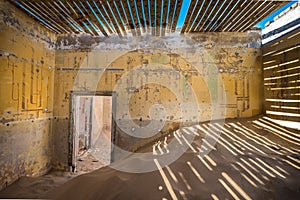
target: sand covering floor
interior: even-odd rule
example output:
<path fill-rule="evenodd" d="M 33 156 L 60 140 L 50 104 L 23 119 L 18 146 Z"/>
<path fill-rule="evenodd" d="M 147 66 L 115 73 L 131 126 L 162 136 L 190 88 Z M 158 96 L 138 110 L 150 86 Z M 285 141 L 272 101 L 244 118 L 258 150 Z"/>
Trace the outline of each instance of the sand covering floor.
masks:
<path fill-rule="evenodd" d="M 55 187 L 45 189 L 46 186 L 38 182 L 20 185 L 20 181 L 27 182 L 23 178 L 0 192 L 0 198 L 38 198 L 75 199 L 184 199 L 300 199 L 300 135 L 298 131 L 277 126 L 265 117 L 256 118 L 239 120 L 226 120 L 224 123 L 220 122 L 204 123 L 197 125 L 183 128 L 139 150 L 139 155 L 135 154 L 128 157 L 107 167 L 75 177 L 60 186 L 57 183 Z M 167 163 L 175 152 L 179 152 L 181 156 L 173 162 Z M 150 170 L 150 172 L 140 173 L 129 173 L 130 169 L 133 171 L 139 169 Z M 187 144 L 189 140 L 193 140 L 192 144 Z M 223 132 L 218 136 L 219 131 Z M 205 156 L 205 152 L 210 152 Z M 212 145 L 215 140 L 216 144 Z"/>

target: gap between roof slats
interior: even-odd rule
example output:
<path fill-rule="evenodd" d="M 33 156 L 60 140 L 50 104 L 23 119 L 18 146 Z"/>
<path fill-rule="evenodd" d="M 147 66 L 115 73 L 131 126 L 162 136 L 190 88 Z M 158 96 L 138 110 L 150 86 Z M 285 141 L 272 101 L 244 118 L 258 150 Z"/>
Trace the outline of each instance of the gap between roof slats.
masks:
<path fill-rule="evenodd" d="M 132 23 L 135 30 L 137 34 L 137 36 L 141 36 L 141 33 L 138 21 L 135 16 L 136 16 L 135 8 L 134 3 L 130 3 L 130 0 L 125 0 L 126 2 L 127 7 L 126 5 L 125 8 L 125 10 L 126 8 L 128 13 L 129 13 L 131 19 L 131 23 Z"/>
<path fill-rule="evenodd" d="M 135 3 L 135 11 L 138 18 L 139 24 L 142 29 L 142 32 L 145 33 L 146 31 L 146 29 L 144 17 L 142 6 L 143 5 L 140 0 L 136 0 Z"/>
<path fill-rule="evenodd" d="M 74 31 L 75 33 L 79 33 L 79 31 L 78 31 L 71 26 L 70 25 L 63 17 L 58 15 L 56 11 L 55 13 L 52 8 L 51 10 L 48 5 L 47 6 L 44 2 L 40 2 L 40 4 L 45 10 L 50 11 L 47 13 L 52 13 L 52 15 L 57 22 L 58 23 L 62 26 L 66 28 L 64 29 L 67 29 L 72 32 Z M 73 28 L 73 30 L 71 29 Z M 67 33 L 66 31 L 65 33 Z"/>
<path fill-rule="evenodd" d="M 172 9 L 171 10 L 168 22 L 168 26 L 169 32 L 173 32 L 172 30 L 173 24 L 175 17 L 177 7 L 178 1 L 179 0 L 175 0 L 171 1 L 172 3 L 171 8 L 174 8 Z"/>
<path fill-rule="evenodd" d="M 110 34 L 114 33 L 112 28 L 107 20 L 103 14 L 98 4 L 94 1 L 92 1 L 93 3 L 93 5 L 90 5 L 93 7 L 96 14 L 99 18 L 101 21 L 103 25 L 103 28 L 107 30 Z"/>
<path fill-rule="evenodd" d="M 75 7 L 82 15 L 83 16 L 80 21 L 81 21 L 81 22 L 90 34 L 94 35 L 92 36 L 98 35 L 97 31 L 96 31 L 91 22 L 88 16 L 89 16 L 86 9 L 85 8 L 80 1 L 76 1 L 74 0 L 73 3 L 75 6 Z"/>
<path fill-rule="evenodd" d="M 262 6 L 263 6 L 265 2 L 261 2 L 253 0 L 251 3 L 251 7 L 250 8 L 245 10 L 245 12 L 243 12 L 241 17 L 239 17 L 236 21 L 232 26 L 232 27 L 229 28 L 229 31 L 235 31 L 241 26 L 245 23 L 245 21 L 249 20 L 251 18 L 252 14 L 252 12 L 253 12 L 257 9 L 258 9 Z"/>
<path fill-rule="evenodd" d="M 156 16 L 156 23 L 155 32 L 155 36 L 160 36 L 161 24 L 160 25 L 161 19 L 161 10 L 162 0 L 156 0 L 156 10 L 155 8 L 156 13 L 155 18 Z"/>
<path fill-rule="evenodd" d="M 100 9 L 102 12 L 105 18 L 108 19 L 107 21 L 111 27 L 114 32 L 114 33 L 118 33 L 119 35 L 119 30 L 117 26 L 116 28 L 113 22 L 113 19 L 110 17 L 109 12 L 106 8 L 105 3 L 101 2 L 103 1 L 98 1 L 100 2 L 99 8 L 100 6 Z"/>
<path fill-rule="evenodd" d="M 41 16 L 39 16 L 41 15 L 32 9 L 32 8 L 22 1 L 21 2 L 17 2 L 16 4 L 26 11 L 30 14 L 31 14 L 32 17 L 37 19 L 38 21 L 44 25 L 50 30 L 56 33 L 59 33 L 59 31 L 54 28 Z"/>
<path fill-rule="evenodd" d="M 212 28 L 211 24 L 212 26 L 216 20 L 217 19 L 218 19 L 221 14 L 222 9 L 223 9 L 226 4 L 227 2 L 228 4 L 227 0 L 223 0 L 225 1 L 220 1 L 220 5 L 217 9 L 216 12 L 213 13 L 213 16 L 209 23 L 208 23 L 206 27 L 203 31 L 206 32 L 211 28 Z"/>
<path fill-rule="evenodd" d="M 186 32 L 190 32 L 193 31 L 197 23 L 200 19 L 200 13 L 203 12 L 204 12 L 204 6 L 206 2 L 205 0 L 202 1 L 202 2 L 199 0 L 194 13 L 195 13 L 194 17 L 190 20 L 192 20 L 190 25 L 189 26 L 187 30 L 189 30 Z"/>
<path fill-rule="evenodd" d="M 256 21 L 254 18 L 257 17 L 257 14 L 262 14 L 267 10 L 269 10 L 273 8 L 274 7 L 273 2 L 269 2 L 268 4 L 264 6 L 259 10 L 256 9 L 256 10 L 252 12 L 250 17 L 248 21 L 245 23 L 240 25 L 243 25 L 239 27 L 239 30 L 244 28 L 245 27 L 249 25 L 251 26 L 251 24 L 256 25 L 252 23 Z"/>
<path fill-rule="evenodd" d="M 212 15 L 216 13 L 217 11 L 217 5 L 219 4 L 220 0 L 215 0 L 217 1 L 213 1 L 214 5 L 212 5 L 212 9 L 210 9 L 210 10 L 207 14 L 206 18 L 199 29 L 197 30 L 203 32 L 203 28 L 204 28 L 208 20 L 211 20 Z"/>
<path fill-rule="evenodd" d="M 58 12 L 62 15 L 61 13 L 65 14 L 67 17 L 64 16 L 65 20 L 68 21 L 70 21 L 67 19 L 70 19 L 76 26 L 81 32 L 88 33 L 89 31 L 86 25 L 85 26 L 85 22 L 82 19 L 85 17 L 83 16 L 81 17 L 78 23 L 79 14 L 78 17 L 75 20 L 69 15 L 65 12 L 63 10 L 59 5 L 54 2 L 53 3 L 56 7 L 62 11 L 63 12 L 57 11 Z M 72 1 L 74 6 L 76 7 L 73 7 L 75 11 L 76 9 L 78 13 L 80 13 L 80 8 L 79 10 L 77 3 L 76 5 L 75 1 Z M 49 4 L 52 6 L 52 3 Z M 80 22 L 81 24 L 81 25 L 79 24 Z"/>
<path fill-rule="evenodd" d="M 149 30 L 148 32 L 147 17 L 147 11 L 144 0 L 138 0 L 138 4 L 140 5 L 139 10 L 140 8 L 141 18 L 141 23 L 142 23 L 145 30 L 145 32 L 147 32 L 148 34 Z"/>
<path fill-rule="evenodd" d="M 125 8 L 121 5 L 123 5 L 122 1 L 117 0 L 117 1 L 115 0 L 114 3 L 117 9 L 118 9 L 122 19 L 123 19 L 123 22 L 126 28 L 125 27 L 126 31 L 131 30 L 129 23 L 130 23 L 128 18 L 126 14 Z"/>
<path fill-rule="evenodd" d="M 175 12 L 175 16 L 173 16 L 172 23 L 172 27 L 171 31 L 174 32 L 176 29 L 177 24 L 178 20 L 182 5 L 182 0 L 178 0 L 177 3 Z"/>
<path fill-rule="evenodd" d="M 168 27 L 169 27 L 169 20 L 171 13 L 170 15 L 171 11 L 171 4 L 172 0 L 168 0 L 168 7 L 166 19 L 166 28 L 165 26 L 166 32 L 168 32 L 169 34 L 170 30 Z"/>
<path fill-rule="evenodd" d="M 50 11 L 51 9 L 51 8 L 56 12 L 54 13 L 58 13 L 61 17 L 61 20 L 65 20 L 67 23 L 68 24 L 76 31 L 78 32 L 82 32 L 84 31 L 80 25 L 78 24 L 77 23 L 74 19 L 67 15 L 67 17 L 62 14 L 63 12 L 58 11 L 54 6 L 53 4 L 49 2 L 45 2 L 45 4 L 49 9 Z M 67 20 L 69 19 L 72 21 Z"/>
<path fill-rule="evenodd" d="M 120 30 L 120 26 L 118 22 L 117 21 L 116 17 L 113 12 L 111 6 L 108 1 L 104 2 L 103 2 L 102 6 L 103 6 L 107 13 L 107 15 L 110 15 L 111 16 L 110 19 L 111 20 L 116 31 L 120 38 L 121 36 L 122 38 L 122 34 Z"/>
<path fill-rule="evenodd" d="M 224 7 L 223 11 L 221 11 L 219 16 L 218 16 L 213 24 L 209 29 L 208 31 L 210 32 L 214 30 L 219 31 L 218 27 L 221 23 L 223 17 L 226 16 L 226 13 L 230 7 L 231 6 L 232 6 L 235 0 L 228 0 L 230 1 L 226 2 L 227 4 L 225 8 Z"/>
<path fill-rule="evenodd" d="M 115 12 L 115 16 L 120 27 L 125 37 L 127 34 L 127 33 L 124 21 L 118 8 L 118 6 L 117 6 L 115 1 L 111 1 L 110 4 L 110 6 L 113 12 Z"/>
<path fill-rule="evenodd" d="M 114 32 L 113 27 L 112 28 L 108 20 L 104 15 L 104 11 L 102 10 L 102 6 L 95 1 L 91 1 L 93 2 L 93 5 L 90 5 L 93 7 L 96 14 L 99 18 L 101 21 L 103 25 L 103 29 L 104 28 L 111 34 L 115 33 Z"/>
<path fill-rule="evenodd" d="M 92 14 L 92 10 L 89 7 L 86 1 L 86 5 L 85 6 L 83 2 L 82 4 L 82 1 L 79 2 L 82 9 L 83 7 L 83 11 L 87 12 L 86 13 L 86 19 L 90 25 L 93 30 L 93 32 L 96 32 L 96 36 L 97 35 L 101 36 L 102 34 L 101 30 L 100 29 L 98 25 L 97 27 L 98 22 L 97 18 Z M 101 28 L 101 23 L 100 26 Z"/>
<path fill-rule="evenodd" d="M 239 30 L 243 31 L 243 32 L 247 30 L 251 27 L 253 26 L 273 12 L 278 9 L 286 3 L 284 2 L 274 2 L 273 0 L 272 5 L 268 5 L 263 9 L 254 15 L 255 18 L 251 22 L 249 19 L 248 23 L 245 23 Z M 257 16 L 258 14 L 259 16 L 259 17 Z"/>
<path fill-rule="evenodd" d="M 188 9 L 187 14 L 184 21 L 183 26 L 181 30 L 181 33 L 183 33 L 188 29 L 189 29 L 190 26 L 192 22 L 192 18 L 193 20 L 196 16 L 197 11 L 196 8 L 198 4 L 198 1 L 200 0 L 193 0 L 195 1 L 191 1 L 191 2 Z"/>
<path fill-rule="evenodd" d="M 167 14 L 169 6 L 168 3 L 169 5 L 169 0 L 164 0 L 163 9 L 162 21 L 162 25 L 161 36 L 165 36 L 166 29 L 167 23 Z"/>
<path fill-rule="evenodd" d="M 227 24 L 227 26 L 222 30 L 224 31 L 228 31 L 228 32 L 233 30 L 237 25 L 240 20 L 241 20 L 243 16 L 244 18 L 245 13 L 247 13 L 247 11 L 252 10 L 250 9 L 254 7 L 258 8 L 265 3 L 265 1 L 261 4 L 260 2 L 253 0 L 251 2 L 249 1 L 248 0 L 246 4 L 243 4 L 243 8 L 241 8 L 242 10 L 238 12 L 235 16 L 231 21 L 231 22 Z M 256 3 L 256 4 L 253 3 L 257 2 Z"/>
<path fill-rule="evenodd" d="M 48 23 L 50 24 L 51 23 L 56 29 L 60 31 L 59 34 L 66 32 L 68 33 L 73 32 L 69 27 L 68 29 L 70 30 L 67 30 L 56 22 L 48 12 L 40 5 L 42 4 L 37 3 L 33 3 L 29 1 L 28 4 L 29 4 L 36 10 L 40 10 L 42 15 L 46 18 Z"/>
<path fill-rule="evenodd" d="M 241 13 L 242 15 L 243 10 L 249 6 L 249 5 L 248 1 L 244 1 L 242 0 L 236 3 L 242 3 L 238 5 L 240 6 L 237 6 L 237 7 L 224 22 L 222 26 L 222 31 L 224 31 L 225 32 L 228 28 L 229 26 L 233 25 L 235 20 L 237 20 L 237 19 L 240 15 Z"/>
<path fill-rule="evenodd" d="M 136 28 L 135 23 L 132 17 L 130 10 L 128 9 L 128 5 L 127 0 L 120 0 L 123 10 L 124 11 L 126 16 L 127 16 L 128 24 L 129 27 L 134 37 L 135 36 L 138 34 Z"/>
<path fill-rule="evenodd" d="M 63 23 L 57 14 L 56 14 L 50 9 L 42 2 L 40 3 L 36 3 L 37 6 L 42 9 L 44 13 L 50 17 L 48 18 L 50 18 L 58 25 L 56 26 L 60 26 L 64 31 L 61 33 L 66 33 L 70 32 L 72 33 L 76 33 L 76 31 L 74 30 L 64 22 Z"/>
<path fill-rule="evenodd" d="M 206 0 L 200 1 L 202 0 L 199 0 L 197 6 L 196 4 L 195 14 L 193 18 L 191 19 L 191 23 L 188 28 L 187 31 L 187 32 L 191 32 L 194 31 L 194 30 L 202 15 L 200 14 L 203 13 L 204 13 L 205 9 L 205 5 L 208 5 L 208 2 Z"/>
<path fill-rule="evenodd" d="M 94 23 L 97 23 L 98 21 L 98 25 L 100 26 L 98 26 L 100 30 L 104 36 L 108 36 L 108 35 L 105 29 L 103 28 L 105 28 L 103 23 L 102 21 L 97 14 L 91 3 L 87 0 L 86 2 L 89 8 L 93 14 L 92 14 L 96 19 L 97 22 Z"/>
<path fill-rule="evenodd" d="M 213 31 L 215 30 L 222 31 L 222 30 L 226 24 L 228 22 L 225 20 L 228 20 L 228 17 L 231 18 L 235 15 L 231 13 L 235 10 L 234 9 L 241 6 L 241 4 L 240 0 L 235 0 L 237 1 L 233 1 L 231 5 L 230 3 L 230 8 L 229 6 L 225 13 L 225 15 L 221 18 L 223 18 L 221 22 L 220 21 L 219 25 L 216 26 Z"/>
<path fill-rule="evenodd" d="M 129 9 L 132 14 L 135 25 L 137 31 L 139 36 L 140 36 L 142 32 L 141 32 L 143 28 L 142 27 L 140 23 L 140 19 L 139 17 L 138 10 L 137 6 L 136 1 L 132 1 L 128 0 L 129 6 L 130 4 Z"/>
<path fill-rule="evenodd" d="M 202 9 L 201 8 L 201 12 L 198 17 L 197 21 L 195 22 L 198 22 L 194 24 L 191 30 L 194 32 L 196 32 L 199 28 L 200 26 L 203 22 L 205 18 L 207 11 L 208 13 L 213 1 L 208 0 L 210 1 L 206 2 L 205 3 Z"/>
<path fill-rule="evenodd" d="M 150 15 L 148 7 L 150 5 L 148 4 L 149 0 L 140 0 L 143 1 L 144 7 L 145 21 L 147 29 L 147 33 L 150 33 L 150 29 L 151 23 L 150 25 L 151 20 L 150 16 L 148 15 Z"/>
<path fill-rule="evenodd" d="M 156 4 L 154 0 L 149 0 L 148 3 L 149 7 L 148 7 L 151 18 L 150 17 L 151 21 L 151 26 L 150 24 L 151 29 L 151 33 L 154 37 L 155 33 L 155 4 Z"/>

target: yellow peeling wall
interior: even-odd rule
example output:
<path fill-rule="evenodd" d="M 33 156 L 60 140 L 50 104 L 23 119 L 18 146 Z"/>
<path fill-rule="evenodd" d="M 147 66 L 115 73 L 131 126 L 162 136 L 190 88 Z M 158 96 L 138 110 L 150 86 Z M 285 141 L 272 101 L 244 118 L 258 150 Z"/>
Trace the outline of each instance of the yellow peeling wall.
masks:
<path fill-rule="evenodd" d="M 133 151 L 161 134 L 157 134 L 162 130 L 170 130 L 182 122 L 186 124 L 213 119 L 249 117 L 262 113 L 262 76 L 261 65 L 260 32 L 253 31 L 246 33 L 208 33 L 183 36 L 176 35 L 164 38 L 151 37 L 134 39 L 130 38 L 111 38 L 88 47 L 84 41 L 92 41 L 85 38 L 76 39 L 68 37 L 58 39 L 58 46 L 60 50 L 56 50 L 54 115 L 58 118 L 54 121 L 55 149 L 59 149 L 55 156 L 58 162 L 62 167 L 68 163 L 68 131 L 70 112 L 70 91 L 76 91 L 93 92 L 97 91 L 104 92 L 116 92 L 116 119 L 117 127 L 116 144 L 124 150 Z M 160 122 L 166 122 L 165 126 L 157 128 L 151 136 L 141 140 L 129 135 L 140 134 L 139 136 L 147 136 L 144 130 L 138 128 L 148 125 L 151 121 L 155 121 L 159 127 Z"/>
<path fill-rule="evenodd" d="M 55 53 L 54 49 L 55 39 L 55 35 L 51 33 L 45 28 L 21 11 L 5 0 L 0 2 L 0 189 L 8 185 L 21 176 L 27 175 L 31 176 L 40 175 L 46 172 L 51 166 L 52 150 L 52 126 L 53 104 L 54 67 Z"/>

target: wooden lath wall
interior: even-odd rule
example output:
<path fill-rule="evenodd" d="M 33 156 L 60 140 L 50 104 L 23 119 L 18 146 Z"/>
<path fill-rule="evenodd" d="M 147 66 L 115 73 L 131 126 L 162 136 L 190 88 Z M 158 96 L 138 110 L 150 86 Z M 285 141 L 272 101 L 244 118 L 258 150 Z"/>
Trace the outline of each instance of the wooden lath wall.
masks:
<path fill-rule="evenodd" d="M 265 113 L 272 118 L 282 120 L 300 122 L 300 27 L 290 33 L 263 46 L 263 58 L 265 102 Z"/>

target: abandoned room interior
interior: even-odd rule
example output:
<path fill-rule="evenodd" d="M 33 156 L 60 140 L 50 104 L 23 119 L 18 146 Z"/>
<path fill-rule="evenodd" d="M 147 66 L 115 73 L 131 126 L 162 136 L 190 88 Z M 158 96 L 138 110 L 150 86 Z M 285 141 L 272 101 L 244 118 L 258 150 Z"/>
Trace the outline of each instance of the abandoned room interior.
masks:
<path fill-rule="evenodd" d="M 0 198 L 45 199 L 158 199 L 162 200 L 191 199 L 300 199 L 300 1 L 272 0 L 44 0 L 0 0 Z"/>

